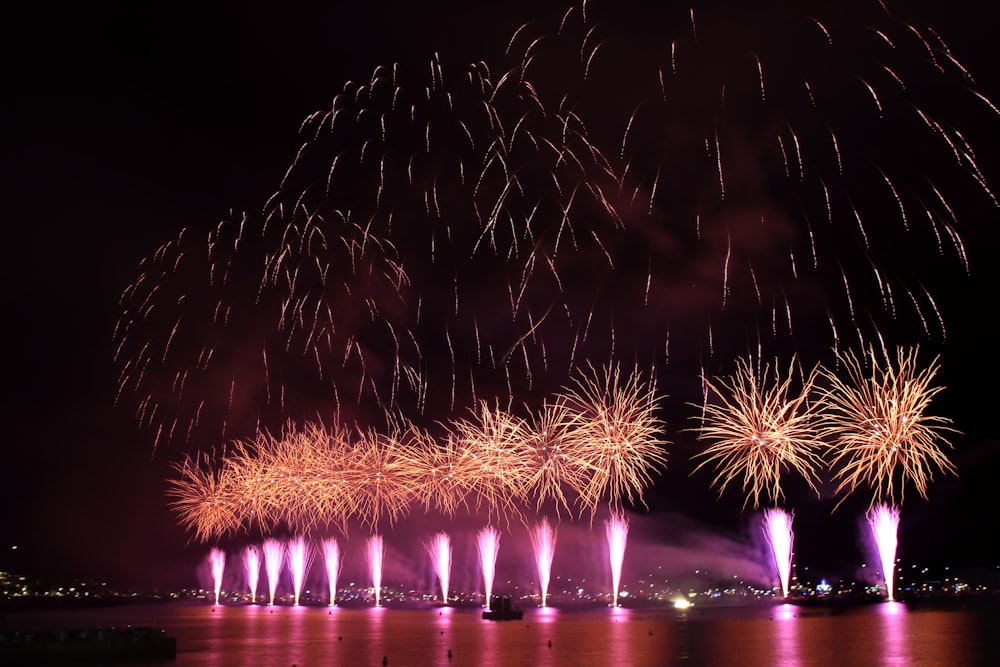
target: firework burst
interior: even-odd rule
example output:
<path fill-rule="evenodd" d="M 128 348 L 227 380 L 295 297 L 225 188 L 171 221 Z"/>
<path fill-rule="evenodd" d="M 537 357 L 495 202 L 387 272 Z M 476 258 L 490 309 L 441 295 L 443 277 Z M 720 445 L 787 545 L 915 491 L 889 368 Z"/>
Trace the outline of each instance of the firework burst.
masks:
<path fill-rule="evenodd" d="M 710 396 L 702 408 L 699 438 L 710 443 L 695 457 L 703 459 L 694 470 L 713 465 L 716 474 L 711 483 L 721 496 L 730 485 L 739 482 L 745 498 L 744 507 L 760 508 L 762 499 L 773 505 L 783 498 L 782 477 L 789 472 L 798 473 L 818 495 L 819 470 L 823 467 L 824 444 L 819 433 L 819 405 L 809 399 L 819 372 L 818 368 L 803 376 L 797 391 L 793 389 L 795 360 L 783 374 L 776 361 L 773 365 L 755 366 L 748 358 L 740 358 L 735 373 L 728 377 L 703 379 Z"/>
<path fill-rule="evenodd" d="M 907 485 L 912 485 L 923 499 L 927 497 L 927 487 L 937 473 L 955 475 L 956 471 L 944 451 L 951 446 L 946 436 L 959 432 L 949 426 L 950 419 L 929 414 L 930 402 L 943 388 L 932 384 L 939 367 L 937 357 L 923 369 L 917 364 L 918 348 L 907 349 L 899 347 L 894 361 L 877 356 L 873 348 L 862 358 L 850 353 L 843 353 L 838 357 L 846 377 L 842 378 L 829 369 L 823 372 L 830 385 L 824 393 L 824 424 L 822 431 L 832 444 L 831 465 L 834 469 L 838 493 L 851 494 L 863 485 L 873 491 L 870 507 L 878 503 L 901 505 Z"/>
<path fill-rule="evenodd" d="M 566 446 L 587 467 L 588 479 L 581 489 L 580 502 L 593 516 L 599 503 L 606 498 L 612 510 L 620 510 L 624 501 L 641 504 L 644 490 L 652 483 L 654 469 L 665 466 L 667 459 L 663 435 L 664 425 L 657 415 L 658 401 L 648 384 L 637 373 L 623 378 L 617 366 L 599 372 L 592 368 L 589 373 L 577 374 L 575 386 L 567 390 L 563 397 L 572 420 L 566 435 Z"/>

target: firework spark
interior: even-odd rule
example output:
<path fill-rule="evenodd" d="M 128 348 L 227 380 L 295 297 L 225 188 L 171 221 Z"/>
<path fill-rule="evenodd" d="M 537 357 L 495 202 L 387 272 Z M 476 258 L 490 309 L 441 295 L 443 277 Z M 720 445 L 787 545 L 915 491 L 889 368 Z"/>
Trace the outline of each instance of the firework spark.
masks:
<path fill-rule="evenodd" d="M 328 582 L 329 594 L 329 606 L 335 605 L 338 578 L 342 564 L 339 544 L 335 538 L 327 538 L 322 542 L 323 553 Z"/>
<path fill-rule="evenodd" d="M 887 600 L 894 601 L 894 572 L 897 543 L 897 532 L 900 512 L 898 508 L 884 503 L 879 503 L 870 508 L 866 518 L 871 529 L 878 553 L 887 592 Z"/>
<path fill-rule="evenodd" d="M 450 537 L 447 533 L 441 532 L 435 534 L 425 546 L 440 584 L 442 602 L 447 605 L 449 587 L 450 573 L 452 562 L 452 549 Z"/>
<path fill-rule="evenodd" d="M 666 464 L 663 435 L 663 424 L 657 415 L 657 399 L 650 388 L 637 373 L 623 380 L 617 366 L 600 373 L 591 368 L 589 373 L 576 376 L 576 386 L 567 391 L 564 399 L 572 416 L 572 423 L 567 432 L 567 448 L 575 450 L 574 456 L 583 461 L 590 476 L 581 492 L 580 502 L 593 516 L 600 501 L 606 498 L 612 510 L 620 510 L 624 501 L 641 504 L 644 490 L 652 483 L 654 469 Z"/>
<path fill-rule="evenodd" d="M 956 470 L 945 454 L 944 447 L 951 447 L 945 436 L 958 432 L 951 428 L 949 419 L 928 413 L 931 401 L 944 388 L 931 384 L 939 368 L 937 357 L 922 370 L 917 361 L 918 349 L 897 348 L 895 363 L 888 359 L 881 360 L 872 349 L 864 360 L 849 352 L 838 356 L 846 376 L 842 378 L 829 369 L 823 372 L 830 384 L 823 397 L 825 408 L 823 433 L 832 443 L 832 460 L 838 493 L 851 494 L 863 485 L 873 490 L 870 508 L 881 501 L 897 505 L 902 503 L 906 486 L 912 485 L 922 498 L 926 498 L 928 485 L 937 473 L 955 474 Z"/>
<path fill-rule="evenodd" d="M 373 535 L 366 541 L 366 551 L 372 584 L 374 598 L 376 607 L 380 606 L 384 554 L 385 552 L 384 541 L 381 535 Z"/>
<path fill-rule="evenodd" d="M 500 532 L 491 526 L 488 526 L 477 533 L 476 543 L 480 559 L 481 570 L 484 582 L 484 607 L 490 607 L 493 586 L 500 543 Z"/>
<path fill-rule="evenodd" d="M 557 532 L 544 516 L 541 521 L 534 526 L 530 532 L 530 537 L 535 556 L 536 567 L 539 578 L 540 598 L 540 606 L 545 607 L 546 605 L 551 573 L 551 568 L 556 544 Z"/>
<path fill-rule="evenodd" d="M 304 582 L 312 557 L 312 552 L 309 545 L 303 536 L 296 536 L 287 543 L 287 560 L 292 580 L 294 605 L 298 606 Z"/>
<path fill-rule="evenodd" d="M 217 548 L 210 549 L 209 559 L 213 585 L 215 604 L 219 604 L 222 582 L 226 560 L 226 556 L 225 552 Z"/>
<path fill-rule="evenodd" d="M 763 530 L 771 551 L 778 574 L 782 590 L 783 597 L 787 598 L 789 591 L 789 584 L 793 554 L 792 549 L 793 545 L 792 514 L 780 509 L 773 508 L 765 510 L 763 517 Z"/>
<path fill-rule="evenodd" d="M 264 541 L 262 549 L 263 551 L 265 568 L 268 579 L 269 596 L 268 601 L 269 606 L 275 603 L 276 592 L 279 580 L 282 570 L 286 553 L 285 547 L 281 541 L 273 538 L 270 538 Z"/>
<path fill-rule="evenodd" d="M 609 559 L 612 576 L 612 601 L 611 606 L 615 607 L 619 606 L 619 592 L 622 568 L 629 530 L 628 520 L 621 514 L 613 514 L 605 523 L 609 552 Z"/>
<path fill-rule="evenodd" d="M 181 441 L 202 449 L 309 419 L 318 410 L 351 412 L 367 429 L 390 413 L 417 419 L 475 411 L 484 398 L 515 404 L 563 383 L 574 370 L 595 359 L 640 362 L 657 371 L 672 358 L 724 360 L 723 353 L 750 340 L 759 348 L 816 340 L 824 351 L 849 339 L 865 346 L 882 338 L 882 323 L 913 323 L 931 337 L 946 333 L 933 296 L 911 277 L 917 263 L 894 242 L 904 233 L 968 270 L 960 229 L 964 204 L 997 204 L 962 118 L 997 120 L 995 109 L 937 33 L 889 12 L 876 0 L 845 12 L 811 4 L 675 8 L 636 0 L 592 0 L 572 7 L 558 23 L 534 22 L 510 39 L 507 60 L 451 70 L 436 56 L 427 64 L 379 66 L 365 82 L 347 82 L 329 105 L 304 120 L 300 148 L 262 211 L 225 219 L 210 230 L 184 229 L 144 260 L 122 298 L 114 336 L 119 398 L 156 445 Z M 639 480 L 594 477 L 584 491 L 585 505 L 604 493 L 630 495 Z M 823 324 L 830 340 L 796 333 L 802 322 Z M 544 473 L 540 497 L 567 506 Z"/>
<path fill-rule="evenodd" d="M 244 555 L 244 562 L 246 570 L 250 596 L 251 604 L 255 604 L 257 599 L 257 591 L 259 580 L 261 561 L 261 553 L 259 548 L 254 545 L 249 545 L 245 548 Z"/>
<path fill-rule="evenodd" d="M 762 497 L 771 503 L 777 503 L 784 496 L 781 483 L 783 474 L 792 470 L 802 477 L 816 494 L 825 445 L 819 434 L 819 405 L 809 400 L 820 370 L 816 369 L 804 376 L 798 391 L 793 391 L 794 359 L 783 376 L 776 362 L 759 370 L 746 358 L 739 358 L 736 373 L 727 378 L 704 378 L 711 399 L 704 404 L 699 437 L 712 443 L 695 456 L 704 459 L 694 471 L 713 463 L 716 473 L 712 481 L 720 496 L 735 480 L 740 480 L 745 499 L 744 506 L 760 507 Z"/>

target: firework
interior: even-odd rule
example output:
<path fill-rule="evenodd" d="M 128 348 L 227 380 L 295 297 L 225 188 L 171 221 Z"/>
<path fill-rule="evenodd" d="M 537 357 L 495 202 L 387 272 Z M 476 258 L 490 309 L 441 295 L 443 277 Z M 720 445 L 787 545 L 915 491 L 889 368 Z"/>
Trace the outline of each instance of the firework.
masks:
<path fill-rule="evenodd" d="M 488 526 L 478 532 L 476 539 L 477 548 L 480 558 L 481 569 L 484 582 L 484 607 L 490 607 L 497 559 L 500 541 L 500 534 L 494 527 Z"/>
<path fill-rule="evenodd" d="M 257 599 L 257 591 L 259 579 L 261 563 L 261 553 L 259 548 L 254 545 L 249 545 L 245 548 L 244 555 L 244 563 L 246 570 L 251 604 L 255 604 Z"/>
<path fill-rule="evenodd" d="M 826 447 L 819 434 L 819 405 L 810 399 L 819 370 L 815 369 L 803 377 L 798 392 L 792 390 L 795 360 L 783 375 L 777 363 L 758 368 L 747 358 L 739 358 L 736 373 L 727 378 L 705 378 L 706 389 L 712 397 L 703 405 L 699 437 L 711 443 L 696 456 L 704 459 L 694 470 L 713 464 L 716 472 L 712 482 L 720 496 L 733 482 L 740 480 L 745 499 L 744 506 L 760 507 L 762 497 L 772 504 L 783 498 L 782 477 L 787 472 L 797 472 L 817 494 L 818 472 L 823 464 L 822 453 Z"/>
<path fill-rule="evenodd" d="M 605 522 L 609 553 L 609 559 L 612 576 L 612 606 L 617 608 L 618 604 L 622 567 L 627 541 L 629 526 L 627 519 L 622 514 L 614 514 Z"/>
<path fill-rule="evenodd" d="M 789 580 L 791 571 L 793 538 L 792 522 L 793 518 L 792 514 L 780 509 L 766 509 L 763 516 L 764 533 L 770 547 L 781 585 L 783 597 L 787 598 L 789 590 Z"/>
<path fill-rule="evenodd" d="M 540 606 L 545 607 L 546 603 L 551 574 L 551 569 L 556 543 L 557 532 L 544 516 L 541 521 L 534 526 L 530 533 L 531 542 L 534 551 L 537 571 L 539 577 L 540 599 Z"/>
<path fill-rule="evenodd" d="M 414 435 L 416 442 L 409 450 L 411 457 L 409 463 L 414 474 L 420 481 L 413 490 L 416 501 L 426 511 L 436 511 L 451 518 L 460 508 L 469 509 L 468 500 L 472 487 L 466 482 L 480 474 L 481 464 L 472 445 L 450 434 L 440 444 L 424 432 Z"/>
<path fill-rule="evenodd" d="M 593 515 L 599 502 L 606 498 L 612 510 L 620 509 L 624 500 L 641 504 L 644 490 L 651 484 L 653 471 L 667 462 L 662 437 L 663 424 L 657 416 L 657 398 L 637 373 L 622 380 L 618 366 L 599 373 L 591 368 L 590 373 L 576 375 L 576 386 L 569 389 L 562 396 L 573 419 L 565 438 L 565 447 L 574 451 L 574 456 L 586 466 L 588 479 L 581 490 L 580 503 Z"/>
<path fill-rule="evenodd" d="M 298 536 L 288 541 L 287 548 L 287 559 L 292 581 L 294 600 L 294 605 L 298 606 L 306 574 L 312 558 L 312 552 L 304 537 Z"/>
<path fill-rule="evenodd" d="M 384 541 L 381 535 L 373 535 L 366 541 L 366 551 L 372 583 L 373 593 L 376 607 L 380 606 L 381 586 L 383 568 L 384 552 Z"/>
<path fill-rule="evenodd" d="M 576 236 L 595 235 L 607 251 L 605 264 L 615 264 L 613 288 L 598 295 L 596 309 L 613 322 L 616 345 L 646 357 L 654 346 L 678 346 L 695 358 L 713 357 L 724 344 L 807 342 L 795 334 L 800 322 L 823 325 L 830 336 L 807 335 L 826 349 L 851 336 L 863 345 L 882 339 L 882 325 L 905 320 L 930 335 L 943 335 L 944 326 L 933 297 L 912 277 L 916 263 L 893 242 L 902 234 L 926 241 L 928 252 L 948 257 L 963 271 L 968 264 L 958 228 L 962 202 L 997 204 L 959 119 L 978 118 L 995 125 L 997 108 L 976 90 L 970 76 L 938 33 L 871 0 L 843 12 L 815 2 L 709 3 L 669 4 L 627 0 L 590 0 L 573 5 L 557 23 L 531 22 L 510 41 L 510 51 L 526 50 L 519 75 L 530 82 L 542 102 L 570 109 L 589 142 L 606 160 L 585 163 L 590 180 L 611 196 L 615 225 L 586 227 L 577 222 Z M 597 260 L 575 277 L 580 283 L 608 281 Z M 571 268 L 583 253 L 560 256 L 560 268 Z"/>
<path fill-rule="evenodd" d="M 329 594 L 329 606 L 334 606 L 336 597 L 337 583 L 341 567 L 341 555 L 339 545 L 335 538 L 328 538 L 323 541 L 322 546 L 325 566 L 328 580 Z"/>
<path fill-rule="evenodd" d="M 887 599 L 891 602 L 894 598 L 894 576 L 895 558 L 897 543 L 897 533 L 899 518 L 899 509 L 884 503 L 879 503 L 871 507 L 866 517 L 873 535 L 877 550 L 887 591 Z"/>
<path fill-rule="evenodd" d="M 234 481 L 227 471 L 214 468 L 210 459 L 206 456 L 199 455 L 193 458 L 189 457 L 174 466 L 179 476 L 170 480 L 166 496 L 174 498 L 168 505 L 177 513 L 180 524 L 192 532 L 193 538 L 205 541 L 239 529 L 242 521 L 237 491 Z"/>
<path fill-rule="evenodd" d="M 271 538 L 264 541 L 262 549 L 264 557 L 264 563 L 268 581 L 269 594 L 268 605 L 274 605 L 276 594 L 279 579 L 284 563 L 286 552 L 285 548 L 281 541 Z"/>
<path fill-rule="evenodd" d="M 329 104 L 303 121 L 301 146 L 261 211 L 225 219 L 210 230 L 184 229 L 143 261 L 122 297 L 115 341 L 119 400 L 155 442 L 215 446 L 334 411 L 348 413 L 367 429 L 395 414 L 431 421 L 478 408 L 482 401 L 531 402 L 595 359 L 641 364 L 653 379 L 671 359 L 725 361 L 735 346 L 763 348 L 814 340 L 824 351 L 848 338 L 863 345 L 882 340 L 882 324 L 916 324 L 929 337 L 945 334 L 934 297 L 911 277 L 922 256 L 896 252 L 898 236 L 926 240 L 926 249 L 968 267 L 960 232 L 963 206 L 997 202 L 961 119 L 996 118 L 996 111 L 937 32 L 890 13 L 876 0 L 842 11 L 811 3 L 703 3 L 674 7 L 633 0 L 592 0 L 572 6 L 557 24 L 530 23 L 510 39 L 505 59 L 451 70 L 436 56 L 428 63 L 379 66 L 365 80 L 346 82 Z M 567 510 L 566 490 L 581 484 L 584 507 L 606 494 L 617 504 L 646 483 L 619 470 L 584 481 L 574 469 L 559 471 L 550 448 L 536 448 L 536 498 Z M 829 336 L 797 335 L 802 322 L 823 325 Z M 355 509 L 348 506 L 320 515 L 338 522 Z M 296 521 L 314 515 L 291 508 Z"/>
<path fill-rule="evenodd" d="M 452 561 L 452 549 L 449 535 L 442 532 L 435 534 L 431 540 L 425 546 L 440 584 L 442 601 L 445 605 L 448 601 L 448 596 L 450 573 Z"/>
<path fill-rule="evenodd" d="M 928 414 L 931 401 L 943 389 L 932 384 L 939 367 L 936 358 L 922 370 L 917 362 L 918 349 L 897 348 L 895 363 L 888 359 L 881 361 L 872 349 L 864 360 L 851 353 L 842 353 L 838 358 L 846 377 L 842 378 L 829 369 L 823 372 L 830 385 L 824 394 L 825 411 L 823 432 L 832 444 L 832 460 L 838 493 L 851 494 L 861 486 L 870 487 L 873 492 L 870 507 L 882 501 L 897 505 L 902 503 L 906 486 L 912 485 L 922 498 L 926 498 L 928 485 L 937 473 L 954 474 L 956 470 L 945 454 L 944 447 L 951 447 L 945 436 L 958 432 L 948 426 L 950 419 Z"/>
<path fill-rule="evenodd" d="M 213 585 L 215 604 L 219 604 L 222 581 L 226 560 L 226 556 L 225 552 L 217 548 L 210 549 L 209 559 L 211 572 L 213 581 Z"/>
<path fill-rule="evenodd" d="M 451 426 L 453 436 L 461 447 L 469 449 L 477 467 L 464 482 L 477 496 L 477 509 L 484 508 L 491 517 L 507 519 L 513 514 L 519 514 L 518 502 L 525 499 L 525 488 L 522 480 L 529 475 L 530 463 L 527 450 L 521 444 L 528 435 L 528 426 L 525 421 L 503 410 L 494 408 L 483 402 L 472 418 L 456 420 Z"/>
<path fill-rule="evenodd" d="M 581 455 L 581 447 L 568 437 L 573 422 L 571 414 L 564 401 L 558 399 L 553 403 L 546 403 L 532 423 L 524 444 L 530 455 L 531 475 L 527 484 L 529 494 L 535 497 L 536 509 L 540 511 L 547 502 L 551 502 L 558 517 L 564 512 L 572 514 L 572 505 L 586 487 L 589 469 L 587 459 Z"/>

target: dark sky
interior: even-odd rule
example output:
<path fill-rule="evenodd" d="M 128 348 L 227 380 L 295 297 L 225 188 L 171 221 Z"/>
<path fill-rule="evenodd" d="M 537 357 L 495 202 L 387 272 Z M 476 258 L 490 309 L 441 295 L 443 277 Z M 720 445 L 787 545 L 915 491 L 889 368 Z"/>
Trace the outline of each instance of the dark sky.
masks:
<path fill-rule="evenodd" d="M 460 10 L 445 2 L 385 2 L 289 4 L 262 10 L 191 5 L 93 6 L 54 10 L 23 8 L 5 20 L 2 34 L 5 90 L 2 210 L 8 239 L 4 270 L 8 380 L 0 494 L 0 570 L 107 579 L 127 585 L 189 585 L 206 546 L 190 544 L 166 506 L 165 480 L 183 448 L 153 448 L 148 432 L 137 430 L 130 409 L 114 406 L 118 369 L 113 361 L 119 295 L 135 280 L 137 263 L 187 226 L 207 231 L 230 210 L 257 210 L 275 189 L 299 145 L 298 128 L 305 116 L 326 105 L 348 79 L 365 80 L 379 63 L 426 63 L 435 51 L 458 63 L 500 59 L 511 33 L 530 18 L 560 16 L 563 2 L 462 2 Z M 958 478 L 940 478 L 931 485 L 929 500 L 907 495 L 901 532 L 901 556 L 910 561 L 966 567 L 998 566 L 1000 555 L 990 534 L 999 507 L 992 486 L 1000 464 L 992 411 L 998 359 L 992 348 L 998 209 L 982 205 L 960 221 L 970 260 L 969 276 L 951 266 L 955 280 L 932 277 L 949 332 L 927 345 L 941 356 L 941 383 L 947 387 L 936 406 L 964 433 L 953 438 Z M 1000 98 L 988 10 L 970 0 L 953 3 L 890 3 L 937 28 L 976 78 L 977 88 L 992 98 Z M 716 503 L 705 474 L 692 475 L 682 446 L 649 501 L 665 518 L 680 514 L 726 536 L 745 533 L 748 516 L 733 496 Z M 848 502 L 833 513 L 833 501 L 797 505 L 799 560 L 856 562 L 856 519 L 866 502 Z M 977 127 L 977 154 L 987 179 L 1000 182 L 1000 118 L 993 116 L 992 134 Z"/>

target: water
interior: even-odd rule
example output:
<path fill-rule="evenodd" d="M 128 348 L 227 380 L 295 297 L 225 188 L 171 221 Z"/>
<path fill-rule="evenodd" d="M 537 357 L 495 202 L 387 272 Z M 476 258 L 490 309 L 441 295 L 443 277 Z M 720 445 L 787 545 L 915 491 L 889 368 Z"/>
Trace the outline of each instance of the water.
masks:
<path fill-rule="evenodd" d="M 758 607 L 693 607 L 685 611 L 671 609 L 608 609 L 571 610 L 526 608 L 523 621 L 484 622 L 480 609 L 429 608 L 425 609 L 262 606 L 219 606 L 195 601 L 82 610 L 52 610 L 8 613 L 0 619 L 0 629 L 62 629 L 133 625 L 164 627 L 179 642 L 176 661 L 143 664 L 202 667 L 350 665 L 379 667 L 385 658 L 390 666 L 506 667 L 529 666 L 645 666 L 698 665 L 754 667 L 787 666 L 994 666 L 1000 664 L 1000 646 L 995 642 L 1000 612 L 998 604 L 936 608 L 909 607 L 899 603 L 884 603 L 843 609 L 813 608 L 785 605 Z"/>

